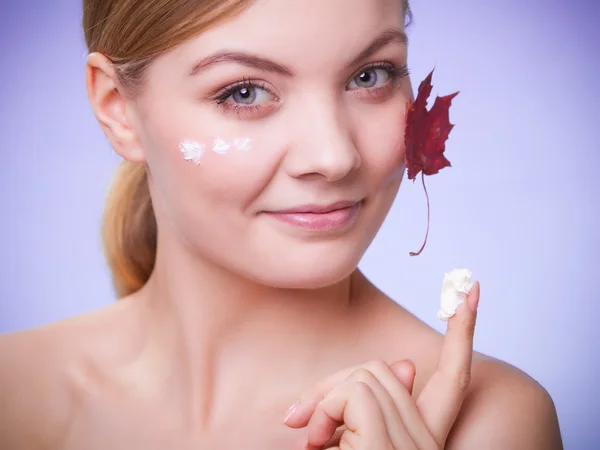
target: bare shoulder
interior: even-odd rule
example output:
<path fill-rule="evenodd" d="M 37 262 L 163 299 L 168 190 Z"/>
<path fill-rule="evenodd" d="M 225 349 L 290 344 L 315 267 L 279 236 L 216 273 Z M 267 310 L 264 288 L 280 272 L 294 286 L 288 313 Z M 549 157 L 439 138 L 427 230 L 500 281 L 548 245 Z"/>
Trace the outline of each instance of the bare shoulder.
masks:
<path fill-rule="evenodd" d="M 13 333 L 0 336 L 0 448 L 11 448 L 20 449 L 37 448 L 42 445 L 50 445 L 60 439 L 66 431 L 72 407 L 64 375 L 67 371 L 69 348 L 62 347 L 61 343 L 67 343 L 60 326 L 53 326 Z"/>
<path fill-rule="evenodd" d="M 553 400 L 545 388 L 528 374 L 511 364 L 478 352 L 474 352 L 471 381 L 460 412 L 447 443 L 447 449 L 469 450 L 473 449 L 556 450 L 563 449 L 556 409 Z M 379 337 L 373 344 L 387 361 L 392 362 L 401 359 L 411 359 L 417 368 L 413 393 L 416 398 L 436 369 L 444 338 L 443 335 L 389 299 L 382 299 L 377 319 L 378 327 L 371 327 Z"/>
<path fill-rule="evenodd" d="M 78 385 L 86 376 L 85 372 L 89 355 L 99 351 L 101 339 L 106 336 L 104 323 L 115 315 L 111 306 L 102 310 L 49 325 L 29 330 L 0 335 L 0 448 L 22 449 L 37 448 L 54 448 L 67 434 L 76 406 Z"/>
<path fill-rule="evenodd" d="M 448 449 L 473 449 L 484 448 L 492 450 L 497 449 L 550 450 L 563 448 L 556 409 L 553 401 L 546 389 L 530 376 L 521 370 L 505 362 L 478 353 L 473 360 L 472 380 L 460 413 L 448 441 Z"/>

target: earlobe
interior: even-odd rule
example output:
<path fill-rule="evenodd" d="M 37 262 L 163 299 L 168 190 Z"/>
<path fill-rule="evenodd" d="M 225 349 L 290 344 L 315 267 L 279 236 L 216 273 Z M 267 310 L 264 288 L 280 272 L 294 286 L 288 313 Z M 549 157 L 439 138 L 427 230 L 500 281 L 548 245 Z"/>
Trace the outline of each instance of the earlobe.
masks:
<path fill-rule="evenodd" d="M 114 150 L 124 159 L 134 162 L 145 162 L 145 157 L 136 132 L 127 113 L 128 101 L 118 83 L 117 76 L 111 62 L 104 55 L 94 52 L 88 56 L 86 64 L 86 88 L 91 107 L 101 127 Z"/>

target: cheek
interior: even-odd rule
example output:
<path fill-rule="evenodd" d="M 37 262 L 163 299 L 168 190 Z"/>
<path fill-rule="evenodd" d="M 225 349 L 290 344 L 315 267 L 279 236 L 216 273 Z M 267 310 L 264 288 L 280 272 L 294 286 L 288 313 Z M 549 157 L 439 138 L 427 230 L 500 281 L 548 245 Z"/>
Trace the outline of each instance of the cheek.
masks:
<path fill-rule="evenodd" d="M 363 121 L 357 142 L 364 168 L 374 182 L 378 184 L 386 184 L 396 180 L 402 176 L 404 170 L 405 150 L 404 136 L 405 130 L 405 105 L 399 106 L 402 101 L 380 109 L 367 121 Z"/>
<path fill-rule="evenodd" d="M 250 205 L 270 181 L 273 171 L 277 169 L 278 159 L 276 153 L 262 136 L 254 135 L 246 130 L 233 130 L 218 123 L 210 124 L 206 120 L 198 122 L 204 124 L 201 128 L 184 117 L 157 117 L 147 120 L 147 129 L 142 144 L 146 152 L 155 191 L 165 211 L 170 215 L 176 214 L 182 218 L 189 217 L 194 221 L 196 216 L 205 218 L 213 215 L 234 214 Z"/>

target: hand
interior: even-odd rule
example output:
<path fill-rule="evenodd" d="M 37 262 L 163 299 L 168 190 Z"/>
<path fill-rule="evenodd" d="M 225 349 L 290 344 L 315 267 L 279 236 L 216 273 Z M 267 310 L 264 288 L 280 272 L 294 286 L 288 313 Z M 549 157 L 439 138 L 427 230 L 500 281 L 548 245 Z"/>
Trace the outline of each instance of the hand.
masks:
<path fill-rule="evenodd" d="M 444 448 L 446 440 L 460 410 L 467 389 L 470 383 L 474 333 L 480 290 L 477 281 L 466 300 L 449 321 L 436 371 L 428 381 L 416 401 L 411 397 L 416 367 L 411 362 L 405 360 L 389 365 L 382 361 L 374 361 L 336 373 L 313 386 L 291 410 L 285 424 L 292 428 L 306 428 L 307 438 L 301 449 L 370 450 L 438 450 Z"/>

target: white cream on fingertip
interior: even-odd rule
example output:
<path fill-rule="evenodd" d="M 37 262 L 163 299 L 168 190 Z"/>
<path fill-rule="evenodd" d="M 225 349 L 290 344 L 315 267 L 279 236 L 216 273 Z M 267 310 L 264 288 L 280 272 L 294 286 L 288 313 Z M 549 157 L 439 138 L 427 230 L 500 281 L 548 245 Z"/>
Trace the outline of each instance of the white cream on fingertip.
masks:
<path fill-rule="evenodd" d="M 441 300 L 440 309 L 438 312 L 438 318 L 443 321 L 448 321 L 456 312 L 459 305 L 463 303 L 474 284 L 471 280 L 472 271 L 468 269 L 454 269 L 445 273 L 441 293 Z"/>

